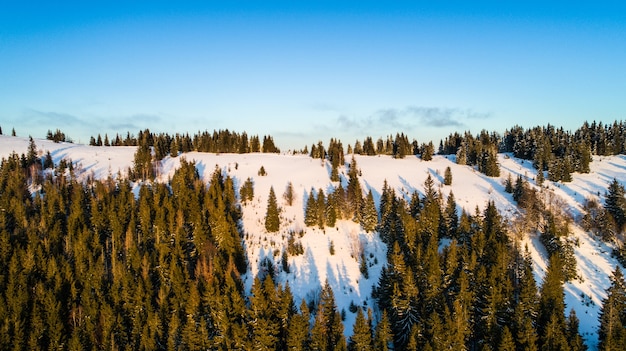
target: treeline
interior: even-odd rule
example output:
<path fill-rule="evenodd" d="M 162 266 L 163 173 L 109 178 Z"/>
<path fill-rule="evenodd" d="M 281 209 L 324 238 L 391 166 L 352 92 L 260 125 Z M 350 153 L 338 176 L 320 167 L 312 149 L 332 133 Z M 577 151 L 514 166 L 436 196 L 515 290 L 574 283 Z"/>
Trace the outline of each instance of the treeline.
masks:
<path fill-rule="evenodd" d="M 97 137 L 91 137 L 88 145 L 95 146 L 142 146 L 153 147 L 156 155 L 157 159 L 161 159 L 168 155 L 174 157 L 181 153 L 192 152 L 190 151 L 217 153 L 253 153 L 257 152 L 272 153 L 279 153 L 280 151 L 275 144 L 272 136 L 264 136 L 262 140 L 256 135 L 249 136 L 246 132 L 241 133 L 232 132 L 228 130 L 216 130 L 211 133 L 207 131 L 197 133 L 191 136 L 188 134 L 178 134 L 172 135 L 165 133 L 154 134 L 148 129 L 139 132 L 136 137 L 128 132 L 125 138 L 117 134 L 111 141 L 106 133 L 103 139 L 99 133 Z"/>
<path fill-rule="evenodd" d="M 492 151 L 511 153 L 518 158 L 532 161 L 535 168 L 543 172 L 547 172 L 547 179 L 554 181 L 571 181 L 571 172 L 588 173 L 590 163 L 593 155 L 604 156 L 626 153 L 626 125 L 621 121 L 616 121 L 611 124 L 605 124 L 593 121 L 590 125 L 587 121 L 579 128 L 572 132 L 550 125 L 527 129 L 517 126 L 505 131 L 503 135 L 482 131 L 478 136 L 474 136 L 467 132 L 462 135 L 458 133 L 454 133 L 441 142 L 439 148 L 439 154 L 457 154 L 457 160 L 466 156 L 469 164 L 481 164 L 475 160 L 475 155 L 481 155 L 480 149 L 486 144 Z"/>

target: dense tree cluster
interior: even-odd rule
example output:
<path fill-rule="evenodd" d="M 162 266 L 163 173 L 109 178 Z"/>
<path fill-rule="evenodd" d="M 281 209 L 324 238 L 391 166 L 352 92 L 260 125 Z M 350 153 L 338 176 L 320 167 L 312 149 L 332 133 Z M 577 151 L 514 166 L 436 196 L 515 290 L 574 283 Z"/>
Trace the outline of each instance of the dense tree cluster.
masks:
<path fill-rule="evenodd" d="M 515 157 L 532 161 L 535 168 L 542 171 L 547 171 L 549 180 L 566 182 L 571 181 L 571 172 L 588 173 L 593 154 L 602 156 L 622 154 L 626 151 L 626 124 L 616 121 L 611 124 L 585 122 L 578 130 L 572 132 L 550 125 L 525 129 L 519 126 L 515 126 L 501 135 L 494 133 L 488 134 L 484 130 L 477 138 L 466 132 L 463 136 L 455 132 L 441 142 L 439 149 L 439 154 L 456 154 L 458 164 L 479 165 L 483 162 L 477 162 L 475 157 L 485 153 L 478 150 L 488 140 L 487 144 L 491 146 L 492 151 L 512 153 Z M 482 143 L 477 145 L 477 139 Z"/>
<path fill-rule="evenodd" d="M 341 322 L 330 288 L 324 288 L 315 309 L 315 322 L 309 326 L 309 312 L 305 303 L 298 312 L 288 287 L 276 286 L 270 276 L 254 284 L 250 297 L 245 296 L 240 276 L 248 270 L 238 224 L 240 216 L 232 180 L 216 169 L 207 187 L 200 178 L 194 164 L 184 161 L 168 184 L 143 185 L 136 196 L 131 190 L 131 184 L 127 180 L 78 182 L 69 174 L 44 179 L 39 192 L 32 197 L 28 189 L 31 180 L 24 158 L 14 154 L 0 165 L 0 266 L 5 273 L 0 276 L 0 346 L 17 350 L 52 349 L 251 349 L 262 345 L 268 349 L 283 349 L 290 345 L 299 350 L 314 342 L 325 347 L 344 344 Z"/>
<path fill-rule="evenodd" d="M 372 156 L 377 155 L 390 155 L 396 158 L 403 158 L 409 155 L 418 155 L 421 151 L 420 146 L 416 140 L 410 142 L 407 136 L 403 133 L 397 133 L 394 137 L 390 135 L 385 138 L 387 139 L 379 138 L 374 144 L 372 137 L 367 137 L 362 141 L 356 140 L 353 148 L 349 146 L 348 151 L 349 154 L 355 154 Z"/>
<path fill-rule="evenodd" d="M 566 318 L 563 290 L 563 271 L 559 256 L 555 254 L 542 285 L 538 287 L 534 279 L 531 259 L 510 237 L 505 224 L 493 203 L 489 203 L 483 212 L 477 211 L 472 215 L 464 212 L 458 218 L 452 194 L 444 201 L 435 189 L 433 180 L 429 176 L 424 185 L 424 198 L 415 193 L 408 204 L 385 185 L 381 196 L 379 233 L 388 246 L 388 265 L 383 270 L 375 294 L 379 307 L 388 319 L 395 349 L 464 350 L 536 350 L 540 348 L 554 350 L 576 350 L 585 348 L 579 333 L 575 314 Z M 440 238 L 449 238 L 450 244 L 440 251 Z"/>
<path fill-rule="evenodd" d="M 525 223 L 538 233 L 549 254 L 549 267 L 540 285 L 534 280 L 532 261 L 492 202 L 482 211 L 458 214 L 453 192 L 445 198 L 429 173 L 422 194 L 398 195 L 385 181 L 377 210 L 372 192 L 362 190 L 357 162 L 353 157 L 342 180 L 336 169 L 345 163 L 342 143 L 333 139 L 327 149 L 320 143 L 311 147 L 311 156 L 331 162 L 331 178 L 338 184 L 330 191 L 312 189 L 306 196 L 305 225 L 332 228 L 340 218 L 359 222 L 364 231 L 378 231 L 388 248 L 387 262 L 375 289 L 373 311 L 363 306 L 350 306 L 356 318 L 350 339 L 344 339 L 343 311 L 338 311 L 332 290 L 327 282 L 316 297 L 296 305 L 288 285 L 277 285 L 272 263 L 255 278 L 249 295 L 245 294 L 241 276 L 249 271 L 242 242 L 241 213 L 233 179 L 216 168 L 208 184 L 201 180 L 194 163 L 184 160 L 167 184 L 146 182 L 134 193 L 130 180 L 151 180 L 158 174 L 158 162 L 165 156 L 194 150 L 216 152 L 278 152 L 270 136 L 260 139 L 223 131 L 189 137 L 153 134 L 147 130 L 125 141 L 104 139 L 101 145 L 125 143 L 138 146 L 129 179 L 78 182 L 73 174 L 72 161 L 62 160 L 51 173 L 42 170 L 55 167 L 49 154 L 41 158 L 31 137 L 25 155 L 14 154 L 0 163 L 0 305 L 0 349 L 166 349 L 415 350 L 585 350 L 574 311 L 566 312 L 563 283 L 574 278 L 576 273 L 568 219 L 552 211 L 541 194 L 522 177 L 507 179 L 505 187 L 522 209 Z M 623 152 L 622 125 L 591 124 L 573 134 L 552 128 L 507 131 L 503 138 L 483 131 L 478 137 L 455 134 L 441 143 L 439 152 L 456 154 L 457 163 L 473 165 L 488 176 L 498 176 L 497 150 L 510 152 L 532 161 L 553 180 L 567 181 L 569 172 L 584 172 L 592 155 Z M 604 206 L 590 200 L 583 221 L 586 227 L 623 249 L 623 231 L 626 224 L 626 202 L 624 187 L 615 179 L 606 190 Z M 600 350 L 622 350 L 626 345 L 626 284 L 619 268 L 615 268 L 600 317 Z M 399 158 L 415 153 L 428 160 L 433 144 L 410 143 L 404 134 L 374 143 L 371 137 L 355 144 L 354 154 L 389 154 Z M 274 188 L 270 188 L 264 228 L 272 233 L 280 230 L 280 209 Z M 304 254 L 302 245 L 291 232 L 281 259 L 283 271 L 289 272 L 288 255 Z M 251 177 L 239 189 L 241 204 L 252 200 L 255 193 Z M 293 205 L 293 186 L 289 182 L 282 197 L 288 206 Z M 360 255 L 361 273 L 367 278 L 367 259 Z M 453 177 L 448 167 L 443 182 L 450 186 Z M 585 134 L 584 142 L 569 145 Z M 329 253 L 334 254 L 334 243 L 330 240 Z"/>
<path fill-rule="evenodd" d="M 617 179 L 613 179 L 610 183 L 604 195 L 604 206 L 594 199 L 587 200 L 584 207 L 585 211 L 582 220 L 582 224 L 585 229 L 593 233 L 603 240 L 614 245 L 613 253 L 622 264 L 626 264 L 626 237 L 625 233 L 626 227 L 626 191 L 623 185 Z"/>
<path fill-rule="evenodd" d="M 165 133 L 154 134 L 148 128 L 139 132 L 136 137 L 129 132 L 124 138 L 118 134 L 111 141 L 106 133 L 103 140 L 100 134 L 96 137 L 91 136 L 89 145 L 96 146 L 140 146 L 143 144 L 154 149 L 155 157 L 158 161 L 169 155 L 176 156 L 180 153 L 184 153 L 192 151 L 218 153 L 248 153 L 252 152 L 279 153 L 280 151 L 276 146 L 272 136 L 264 136 L 262 142 L 257 135 L 249 136 L 245 131 L 241 134 L 227 130 L 216 130 L 211 133 L 207 131 L 197 133 L 191 136 L 188 134 L 178 134 L 172 135 Z"/>
<path fill-rule="evenodd" d="M 67 137 L 61 130 L 57 129 L 54 133 L 50 130 L 48 130 L 46 137 L 47 140 L 50 140 L 56 143 L 63 142 L 72 142 L 71 138 Z"/>

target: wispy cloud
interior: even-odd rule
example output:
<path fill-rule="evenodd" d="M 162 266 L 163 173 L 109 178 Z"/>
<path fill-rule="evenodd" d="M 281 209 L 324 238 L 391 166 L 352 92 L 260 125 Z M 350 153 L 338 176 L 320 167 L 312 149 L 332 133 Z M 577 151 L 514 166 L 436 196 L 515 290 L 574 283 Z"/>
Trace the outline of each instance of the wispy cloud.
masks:
<path fill-rule="evenodd" d="M 413 106 L 406 108 L 405 112 L 413 119 L 417 119 L 423 125 L 433 127 L 458 127 L 463 126 L 462 120 L 466 118 L 466 111 L 458 109 L 452 108 L 428 107 L 417 107 Z"/>
<path fill-rule="evenodd" d="M 341 115 L 337 118 L 337 122 L 342 128 L 354 130 L 361 130 L 373 127 L 390 127 L 401 130 L 410 130 L 424 126 L 437 128 L 454 127 L 460 127 L 465 126 L 468 120 L 477 119 L 487 119 L 492 117 L 491 113 L 478 112 L 468 109 L 437 107 L 410 106 L 401 109 L 393 108 L 380 109 L 369 116 L 358 118 Z"/>
<path fill-rule="evenodd" d="M 406 132 L 411 132 L 426 128 L 431 128 L 444 130 L 448 128 L 461 128 L 473 124 L 472 120 L 487 119 L 492 117 L 491 113 L 473 111 L 469 109 L 442 107 L 412 106 L 401 108 L 383 108 L 365 116 L 353 116 L 346 114 L 340 114 L 331 122 L 326 124 L 320 123 L 315 126 L 317 133 L 329 133 L 337 130 L 342 133 L 354 135 L 384 134 L 401 131 Z"/>
<path fill-rule="evenodd" d="M 57 125 L 60 123 L 67 124 L 71 124 L 84 123 L 81 119 L 71 114 L 45 111 L 41 111 L 33 109 L 25 109 L 23 115 L 23 116 L 30 125 Z"/>

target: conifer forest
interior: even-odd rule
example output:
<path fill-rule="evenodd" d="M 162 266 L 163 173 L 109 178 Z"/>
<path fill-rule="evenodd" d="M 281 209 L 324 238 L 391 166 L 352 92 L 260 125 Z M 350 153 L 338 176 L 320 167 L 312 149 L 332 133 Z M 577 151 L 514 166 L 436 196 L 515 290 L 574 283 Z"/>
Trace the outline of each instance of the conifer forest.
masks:
<path fill-rule="evenodd" d="M 597 158 L 626 154 L 626 124 L 588 122 L 573 132 L 549 125 L 526 129 L 516 126 L 502 133 L 483 131 L 476 135 L 454 133 L 437 144 L 414 141 L 402 133 L 377 139 L 369 137 L 346 144 L 336 138 L 284 153 L 288 158 L 298 154 L 328 174 L 325 187 L 299 189 L 301 179 L 274 184 L 261 194 L 256 186 L 260 179 L 271 179 L 277 172 L 266 162 L 246 178 L 237 178 L 223 166 L 203 170 L 188 154 L 193 153 L 276 155 L 281 153 L 272 136 L 251 136 L 226 130 L 180 135 L 156 134 L 146 130 L 124 136 L 95 136 L 90 139 L 91 148 L 133 147 L 132 165 L 105 178 L 86 176 L 75 161 L 43 151 L 30 137 L 28 148 L 3 156 L 0 166 L 0 350 L 472 350 L 530 351 L 535 350 L 626 350 L 626 283 L 622 269 L 626 261 L 626 214 L 625 179 L 612 178 L 596 197 L 587 201 L 579 216 L 570 216 L 544 196 L 545 184 L 566 184 L 579 174 L 590 174 L 590 164 Z M 343 309 L 337 302 L 342 291 L 333 290 L 329 281 L 320 281 L 316 293 L 298 297 L 285 277 L 298 276 L 292 258 L 312 256 L 302 237 L 317 235 L 329 241 L 328 255 L 343 255 L 339 228 L 345 221 L 374 238 L 385 250 L 380 258 L 364 250 L 350 259 L 359 263 L 360 281 L 372 284 L 371 294 Z M 577 268 L 577 242 L 571 235 L 574 224 L 611 250 L 607 255 L 619 262 L 608 275 L 610 284 L 602 294 L 597 322 L 597 343 L 589 343 L 580 328 L 582 316 L 565 302 L 564 284 L 582 279 Z M 375 156 L 396 161 L 413 158 L 426 165 L 437 157 L 453 161 L 439 174 L 430 172 L 423 183 L 402 191 L 386 182 L 375 189 L 361 170 L 361 161 Z M 502 213 L 492 200 L 469 210 L 460 205 L 452 191 L 442 189 L 462 182 L 457 165 L 494 181 L 492 192 L 500 191 L 515 204 L 515 215 Z M 251 259 L 252 238 L 284 237 L 286 245 L 277 245 L 262 263 Z M 521 237 L 535 236 L 546 251 L 544 274 L 536 275 L 536 263 Z M 536 171 L 536 176 L 512 176 L 500 164 L 501 157 L 515 159 Z M 286 207 L 304 219 L 299 232 L 284 229 L 295 220 L 285 215 Z M 47 133 L 50 143 L 72 143 L 69 137 L 59 130 Z M 246 211 L 261 211 L 257 227 L 244 226 Z M 181 163 L 165 178 L 162 161 L 175 158 Z M 373 267 L 380 267 L 380 273 L 373 277 Z M 242 162 L 228 167 L 244 167 Z"/>

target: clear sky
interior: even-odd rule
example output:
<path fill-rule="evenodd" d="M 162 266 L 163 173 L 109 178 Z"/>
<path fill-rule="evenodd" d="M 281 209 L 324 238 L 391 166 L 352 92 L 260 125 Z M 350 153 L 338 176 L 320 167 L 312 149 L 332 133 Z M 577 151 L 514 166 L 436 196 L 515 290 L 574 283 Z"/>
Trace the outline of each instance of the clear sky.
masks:
<path fill-rule="evenodd" d="M 280 148 L 298 148 L 335 137 L 347 144 L 368 136 L 376 137 L 402 132 L 421 142 L 438 141 L 454 131 L 478 133 L 482 129 L 500 132 L 517 124 L 527 128 L 548 123 L 573 130 L 586 121 L 626 120 L 626 4 L 601 2 L 505 1 L 196 1 L 73 1 L 5 1 L 0 3 L 0 125 L 6 135 L 13 127 L 20 136 L 44 137 L 47 130 L 61 129 L 76 141 L 87 142 L 92 135 L 137 133 L 141 129 L 170 133 L 225 129 L 259 135 L 271 134 Z"/>

